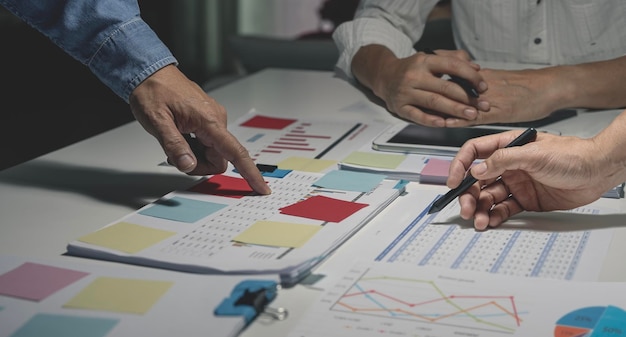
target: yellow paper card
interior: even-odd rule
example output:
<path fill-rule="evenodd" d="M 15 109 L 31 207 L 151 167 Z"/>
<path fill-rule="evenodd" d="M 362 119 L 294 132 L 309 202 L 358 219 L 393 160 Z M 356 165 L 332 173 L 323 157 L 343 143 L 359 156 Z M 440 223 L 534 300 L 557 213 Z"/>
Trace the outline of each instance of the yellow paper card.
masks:
<path fill-rule="evenodd" d="M 92 244 L 129 253 L 136 253 L 157 243 L 177 233 L 167 231 L 146 227 L 125 222 L 121 222 L 104 228 L 79 238 L 78 240 L 83 242 Z"/>
<path fill-rule="evenodd" d="M 173 282 L 132 279 L 115 278 L 109 277 L 99 277 L 90 284 L 63 306 L 67 308 L 88 309 L 96 310 L 142 314 L 146 313 L 173 284 Z"/>
<path fill-rule="evenodd" d="M 302 157 L 290 157 L 276 164 L 281 169 L 294 170 L 308 172 L 321 172 L 325 170 L 331 166 L 337 164 L 337 161 L 333 160 L 327 160 L 310 158 Z"/>
<path fill-rule="evenodd" d="M 302 246 L 322 228 L 322 226 L 270 221 L 258 221 L 232 240 L 245 243 L 270 246 L 287 247 L 297 248 Z"/>
<path fill-rule="evenodd" d="M 354 164 L 364 166 L 381 168 L 390 169 L 395 169 L 404 161 L 406 157 L 405 155 L 391 154 L 378 153 L 368 152 L 361 152 L 357 151 L 352 153 L 342 161 L 349 164 Z"/>

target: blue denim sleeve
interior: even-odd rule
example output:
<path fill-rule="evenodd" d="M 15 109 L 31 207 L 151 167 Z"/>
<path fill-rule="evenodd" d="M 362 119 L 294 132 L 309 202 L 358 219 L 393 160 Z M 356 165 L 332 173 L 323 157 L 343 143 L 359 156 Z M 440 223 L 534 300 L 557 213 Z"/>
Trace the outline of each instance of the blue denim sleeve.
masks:
<path fill-rule="evenodd" d="M 132 91 L 144 80 L 152 74 L 166 65 L 178 63 L 168 48 L 140 16 L 140 10 L 136 0 L 0 0 L 1 5 L 46 36 L 68 54 L 89 68 L 99 79 L 119 96 L 127 102 Z"/>

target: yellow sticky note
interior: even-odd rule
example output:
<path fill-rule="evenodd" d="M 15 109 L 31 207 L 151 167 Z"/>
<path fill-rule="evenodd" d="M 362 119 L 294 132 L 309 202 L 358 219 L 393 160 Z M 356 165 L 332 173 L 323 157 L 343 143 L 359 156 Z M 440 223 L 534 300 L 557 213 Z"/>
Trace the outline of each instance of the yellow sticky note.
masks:
<path fill-rule="evenodd" d="M 96 310 L 142 314 L 146 313 L 173 284 L 174 282 L 104 277 L 99 277 L 90 284 L 63 306 L 67 308 L 88 309 Z"/>
<path fill-rule="evenodd" d="M 310 158 L 302 157 L 290 157 L 276 164 L 281 169 L 294 170 L 308 172 L 321 172 L 325 170 L 331 166 L 337 164 L 337 161 L 333 160 L 327 160 Z"/>
<path fill-rule="evenodd" d="M 395 169 L 405 160 L 406 156 L 397 154 L 390 154 L 367 152 L 361 152 L 357 151 L 352 153 L 342 161 L 346 162 L 345 163 L 371 167 L 383 168 L 390 169 Z"/>
<path fill-rule="evenodd" d="M 157 243 L 177 233 L 166 231 L 147 227 L 124 222 L 120 222 L 107 227 L 79 238 L 78 240 L 83 242 L 92 244 L 129 253 L 136 253 Z"/>
<path fill-rule="evenodd" d="M 258 221 L 233 239 L 235 241 L 252 244 L 272 246 L 297 248 L 302 246 L 322 228 L 321 226 L 313 225 L 290 223 L 270 221 Z"/>

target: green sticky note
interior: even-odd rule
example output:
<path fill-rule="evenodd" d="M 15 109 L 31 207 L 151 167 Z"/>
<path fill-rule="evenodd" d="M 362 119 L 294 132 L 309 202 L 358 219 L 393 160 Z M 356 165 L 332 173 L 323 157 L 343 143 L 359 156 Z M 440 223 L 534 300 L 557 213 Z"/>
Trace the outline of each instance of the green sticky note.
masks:
<path fill-rule="evenodd" d="M 337 161 L 333 160 L 316 159 L 312 158 L 302 157 L 290 157 L 276 164 L 281 169 L 293 170 L 307 172 L 321 172 L 327 169 L 333 165 L 337 165 Z"/>
<path fill-rule="evenodd" d="M 361 152 L 357 151 L 352 153 L 342 161 L 345 163 L 371 167 L 390 169 L 395 169 L 405 160 L 406 156 L 398 154 L 377 153 L 369 152 Z"/>

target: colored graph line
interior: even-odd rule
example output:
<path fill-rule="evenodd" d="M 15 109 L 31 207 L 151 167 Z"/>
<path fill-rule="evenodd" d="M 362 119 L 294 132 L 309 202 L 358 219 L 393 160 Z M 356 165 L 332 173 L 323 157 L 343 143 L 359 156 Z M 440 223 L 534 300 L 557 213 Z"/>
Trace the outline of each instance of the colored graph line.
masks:
<path fill-rule="evenodd" d="M 513 332 L 521 325 L 522 320 L 513 296 L 446 294 L 434 281 L 382 276 L 375 277 L 363 277 L 359 280 L 337 301 L 336 305 L 345 310 L 355 313 L 382 315 L 386 317 L 408 318 L 431 323 L 452 323 L 459 324 L 458 319 L 469 319 L 480 326 L 493 328 L 508 332 Z M 397 287 L 410 285 L 421 291 L 425 290 L 433 293 L 424 296 L 429 297 L 418 300 L 412 300 L 391 295 L 392 290 L 388 291 L 383 291 L 376 289 L 383 287 Z M 495 318 L 510 320 L 510 324 L 496 322 Z M 385 285 L 378 284 L 370 286 L 369 283 L 384 280 Z M 406 289 L 402 294 L 407 294 Z"/>

